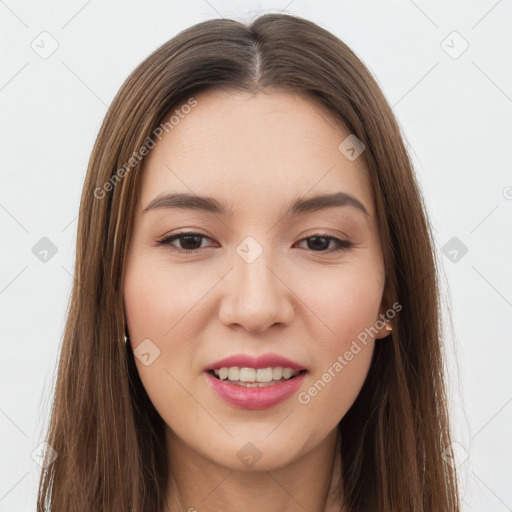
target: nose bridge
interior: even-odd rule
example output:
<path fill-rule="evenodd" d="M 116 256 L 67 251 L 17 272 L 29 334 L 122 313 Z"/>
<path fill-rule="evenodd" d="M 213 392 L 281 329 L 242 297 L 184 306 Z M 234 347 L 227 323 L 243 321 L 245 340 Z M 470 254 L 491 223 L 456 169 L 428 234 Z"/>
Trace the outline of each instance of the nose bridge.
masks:
<path fill-rule="evenodd" d="M 250 306 L 260 309 L 265 307 L 270 308 L 275 305 L 278 285 L 276 276 L 270 269 L 275 265 L 275 261 L 273 257 L 273 251 L 269 248 L 268 243 L 263 247 L 264 241 L 258 242 L 253 236 L 248 236 L 240 243 L 236 249 L 235 268 L 235 287 L 246 303 Z"/>
<path fill-rule="evenodd" d="M 263 241 L 261 243 L 251 236 L 247 236 L 236 248 L 233 257 L 233 270 L 230 274 L 230 285 L 226 294 L 223 299 L 223 305 L 221 309 L 223 322 L 228 324 L 233 323 L 240 324 L 252 331 L 259 331 L 275 323 L 285 323 L 290 321 L 293 310 L 290 300 L 289 291 L 279 278 L 274 253 Z"/>

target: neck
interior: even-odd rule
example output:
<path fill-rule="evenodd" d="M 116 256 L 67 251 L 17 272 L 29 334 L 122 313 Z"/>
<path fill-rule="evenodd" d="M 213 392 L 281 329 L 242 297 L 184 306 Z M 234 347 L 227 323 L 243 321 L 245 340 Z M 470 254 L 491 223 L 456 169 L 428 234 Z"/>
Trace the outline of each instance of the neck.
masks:
<path fill-rule="evenodd" d="M 167 444 L 170 463 L 170 477 L 167 496 L 168 512 L 216 512 L 220 510 L 227 512 L 259 512 L 263 509 L 267 512 L 302 512 L 307 509 L 325 512 L 340 512 L 340 505 L 335 501 L 341 485 L 341 461 L 338 429 L 333 430 L 312 450 L 305 454 L 298 454 L 293 461 L 283 466 L 267 471 L 248 470 L 242 471 L 218 463 L 198 453 L 167 429 Z"/>

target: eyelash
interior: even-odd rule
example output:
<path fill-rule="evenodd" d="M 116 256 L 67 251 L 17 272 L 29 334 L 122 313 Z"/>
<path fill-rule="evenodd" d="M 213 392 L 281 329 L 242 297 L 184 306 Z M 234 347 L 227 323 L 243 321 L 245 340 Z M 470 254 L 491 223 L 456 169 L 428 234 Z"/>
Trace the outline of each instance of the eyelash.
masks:
<path fill-rule="evenodd" d="M 198 249 L 189 250 L 172 247 L 171 242 L 186 236 L 195 236 L 211 240 L 211 238 L 199 233 L 191 232 L 185 232 L 177 234 L 164 237 L 156 241 L 158 246 L 166 246 L 171 250 L 176 252 L 188 254 L 197 253 Z M 327 234 L 328 233 L 318 233 L 302 239 L 299 242 L 314 238 L 324 238 L 330 241 L 334 241 L 339 245 L 335 249 L 316 251 L 309 249 L 310 252 L 315 253 L 322 253 L 327 254 L 336 253 L 340 251 L 344 251 L 353 247 L 355 244 L 347 240 L 342 240 Z"/>

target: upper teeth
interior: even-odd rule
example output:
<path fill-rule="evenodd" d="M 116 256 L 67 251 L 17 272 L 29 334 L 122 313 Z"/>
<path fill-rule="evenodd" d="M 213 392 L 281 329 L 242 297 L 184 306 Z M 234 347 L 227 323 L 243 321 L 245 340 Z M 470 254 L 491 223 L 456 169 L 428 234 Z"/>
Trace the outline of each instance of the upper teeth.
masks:
<path fill-rule="evenodd" d="M 253 382 L 266 383 L 275 380 L 288 379 L 298 374 L 300 372 L 289 368 L 276 367 L 272 368 L 258 369 L 242 367 L 222 367 L 222 368 L 214 370 L 214 373 L 222 380 L 249 382 Z"/>

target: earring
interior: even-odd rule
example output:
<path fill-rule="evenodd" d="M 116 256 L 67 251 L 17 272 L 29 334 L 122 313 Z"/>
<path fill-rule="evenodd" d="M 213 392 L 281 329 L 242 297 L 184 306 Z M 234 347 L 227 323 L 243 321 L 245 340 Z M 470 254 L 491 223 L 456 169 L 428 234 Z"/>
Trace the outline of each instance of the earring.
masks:
<path fill-rule="evenodd" d="M 385 324 L 385 327 L 387 331 L 392 331 L 392 327 L 390 322 L 389 322 Z"/>

